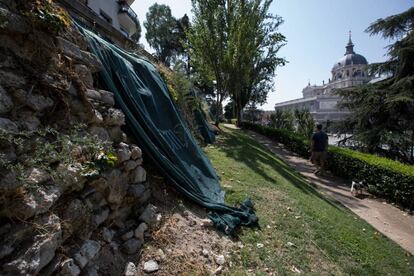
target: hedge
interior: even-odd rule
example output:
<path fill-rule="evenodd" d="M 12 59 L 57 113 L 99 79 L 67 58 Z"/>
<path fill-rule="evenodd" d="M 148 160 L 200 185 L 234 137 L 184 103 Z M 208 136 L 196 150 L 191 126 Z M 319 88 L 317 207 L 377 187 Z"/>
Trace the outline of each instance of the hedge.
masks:
<path fill-rule="evenodd" d="M 413 210 L 414 204 L 414 166 L 405 164 L 385 158 L 348 149 L 330 146 L 328 150 L 327 168 L 335 175 L 351 180 L 364 182 L 368 187 L 369 192 L 379 197 L 387 199 L 409 209 Z M 242 128 L 249 129 L 264 135 L 269 138 L 283 144 L 288 149 L 306 158 L 309 158 L 309 140 L 295 133 L 247 122 L 242 122 Z"/>

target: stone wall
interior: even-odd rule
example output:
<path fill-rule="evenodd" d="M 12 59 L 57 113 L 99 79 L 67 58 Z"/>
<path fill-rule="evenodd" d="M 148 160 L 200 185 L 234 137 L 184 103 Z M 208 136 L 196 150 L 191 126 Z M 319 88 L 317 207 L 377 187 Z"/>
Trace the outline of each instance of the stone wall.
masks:
<path fill-rule="evenodd" d="M 159 221 L 155 207 L 149 203 L 151 191 L 143 165 L 142 150 L 122 130 L 126 120 L 122 111 L 116 108 L 113 93 L 96 88 L 96 74 L 103 66 L 88 50 L 85 42 L 77 31 L 71 28 L 55 36 L 39 27 L 24 16 L 0 4 L 0 201 L 0 275 L 7 275 L 121 275 L 128 261 L 138 254 L 149 228 Z"/>

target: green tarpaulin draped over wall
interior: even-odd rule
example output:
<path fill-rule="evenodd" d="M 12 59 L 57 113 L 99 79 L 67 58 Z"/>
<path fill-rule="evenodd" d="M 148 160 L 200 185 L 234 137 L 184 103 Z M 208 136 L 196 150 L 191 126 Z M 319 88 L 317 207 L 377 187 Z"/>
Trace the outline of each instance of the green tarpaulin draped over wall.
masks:
<path fill-rule="evenodd" d="M 101 78 L 106 88 L 114 93 L 117 105 L 122 109 L 126 116 L 128 126 L 144 151 L 156 164 L 163 174 L 170 179 L 181 193 L 193 201 L 205 207 L 210 211 L 209 216 L 213 221 L 216 227 L 228 234 L 233 234 L 235 229 L 241 225 L 253 226 L 257 224 L 257 218 L 252 209 L 251 201 L 244 202 L 240 208 L 230 207 L 224 203 L 224 193 L 220 187 L 218 178 L 209 160 L 202 151 L 193 137 L 181 115 L 171 98 L 167 86 L 154 66 L 146 60 L 134 54 L 129 53 L 102 39 L 92 32 L 79 27 L 88 42 L 90 50 L 100 59 L 104 68 L 101 72 Z"/>

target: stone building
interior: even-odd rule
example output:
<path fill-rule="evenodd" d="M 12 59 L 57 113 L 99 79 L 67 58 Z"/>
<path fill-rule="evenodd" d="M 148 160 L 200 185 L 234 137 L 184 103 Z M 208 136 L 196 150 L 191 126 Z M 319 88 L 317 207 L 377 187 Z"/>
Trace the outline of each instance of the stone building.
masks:
<path fill-rule="evenodd" d="M 365 57 L 354 52 L 354 45 L 352 42 L 350 35 L 344 56 L 339 59 L 334 65 L 331 71 L 332 76 L 327 83 L 323 83 L 322 85 L 310 85 L 310 83 L 302 90 L 303 98 L 288 101 L 275 104 L 275 110 L 282 110 L 307 109 L 311 112 L 316 122 L 322 123 L 340 121 L 344 119 L 350 112 L 347 110 L 340 109 L 336 106 L 340 98 L 333 93 L 333 89 L 351 87 L 368 83 L 372 78 L 367 71 L 367 67 L 368 63 Z"/>

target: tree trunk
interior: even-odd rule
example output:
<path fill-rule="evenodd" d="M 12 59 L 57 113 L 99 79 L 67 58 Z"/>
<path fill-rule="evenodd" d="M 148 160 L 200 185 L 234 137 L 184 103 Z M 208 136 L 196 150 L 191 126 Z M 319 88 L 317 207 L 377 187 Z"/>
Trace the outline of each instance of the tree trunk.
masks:
<path fill-rule="evenodd" d="M 219 114 L 220 102 L 220 98 L 218 90 L 217 91 L 216 104 L 215 125 L 215 126 L 219 127 Z"/>

